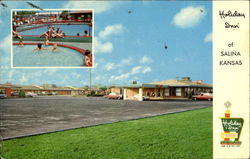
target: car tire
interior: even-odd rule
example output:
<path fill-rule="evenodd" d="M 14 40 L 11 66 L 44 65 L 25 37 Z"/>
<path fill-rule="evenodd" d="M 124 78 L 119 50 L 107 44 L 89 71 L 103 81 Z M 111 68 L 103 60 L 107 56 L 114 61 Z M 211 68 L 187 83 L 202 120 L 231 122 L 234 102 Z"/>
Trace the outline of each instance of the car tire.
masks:
<path fill-rule="evenodd" d="M 197 98 L 193 98 L 193 100 L 197 101 Z"/>

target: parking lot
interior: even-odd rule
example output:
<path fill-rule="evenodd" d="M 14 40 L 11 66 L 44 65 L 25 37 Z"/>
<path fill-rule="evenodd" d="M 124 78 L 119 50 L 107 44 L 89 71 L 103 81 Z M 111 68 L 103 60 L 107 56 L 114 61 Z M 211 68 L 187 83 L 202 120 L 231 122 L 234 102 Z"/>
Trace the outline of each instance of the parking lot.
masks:
<path fill-rule="evenodd" d="M 26 98 L 4 99 L 0 100 L 0 117 L 1 125 L 0 130 L 2 138 L 6 139 L 16 137 L 37 134 L 81 127 L 96 125 L 121 121 L 141 118 L 177 112 L 184 111 L 212 106 L 212 102 L 208 101 L 137 101 L 109 100 L 102 97 L 82 97 L 60 96 L 42 96 L 44 97 Z"/>

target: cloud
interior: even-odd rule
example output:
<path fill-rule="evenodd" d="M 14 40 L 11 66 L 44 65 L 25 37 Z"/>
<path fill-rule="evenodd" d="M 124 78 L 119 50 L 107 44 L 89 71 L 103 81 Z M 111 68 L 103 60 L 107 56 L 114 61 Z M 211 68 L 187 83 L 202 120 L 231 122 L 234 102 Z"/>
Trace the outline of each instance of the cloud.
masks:
<path fill-rule="evenodd" d="M 67 2 L 63 7 L 63 8 L 68 9 L 94 9 L 94 12 L 97 13 L 102 13 L 107 11 L 111 9 L 114 5 L 111 4 L 111 2 L 101 1 L 77 1 L 71 0 Z"/>
<path fill-rule="evenodd" d="M 121 34 L 125 31 L 125 27 L 121 24 L 115 24 L 107 26 L 106 25 L 105 29 L 99 32 L 99 38 L 103 39 L 107 39 L 109 37 L 113 35 L 117 35 Z"/>
<path fill-rule="evenodd" d="M 133 67 L 130 72 L 130 74 L 134 75 L 135 74 L 143 73 L 144 74 L 152 71 L 151 68 L 152 67 L 146 66 L 145 67 L 139 66 L 135 66 L 137 67 Z"/>
<path fill-rule="evenodd" d="M 22 75 L 22 76 L 19 80 L 20 83 L 24 83 L 28 81 L 28 80 L 27 76 Z"/>
<path fill-rule="evenodd" d="M 121 24 L 112 24 L 114 25 L 109 25 L 104 28 L 104 30 L 101 30 L 98 35 L 99 36 L 95 37 L 95 52 L 98 53 L 109 53 L 113 51 L 113 43 L 109 41 L 107 41 L 107 38 L 113 35 L 117 35 L 121 34 L 126 30 L 124 26 Z"/>
<path fill-rule="evenodd" d="M 152 62 L 154 61 L 150 58 L 146 56 L 144 56 L 140 59 L 140 63 L 143 64 L 147 64 Z"/>
<path fill-rule="evenodd" d="M 177 57 L 173 60 L 176 62 L 182 62 L 184 60 L 181 58 Z"/>
<path fill-rule="evenodd" d="M 127 57 L 129 58 L 122 59 L 120 63 L 116 65 L 118 66 L 116 67 L 121 67 L 125 65 L 131 65 L 134 59 L 131 57 Z"/>
<path fill-rule="evenodd" d="M 0 50 L 2 50 L 6 52 L 10 52 L 11 46 L 10 48 L 11 44 L 11 35 L 6 36 L 1 42 L 0 40 Z"/>
<path fill-rule="evenodd" d="M 211 42 L 212 40 L 212 32 L 211 32 L 207 34 L 204 39 L 204 42 Z"/>
<path fill-rule="evenodd" d="M 118 75 L 112 75 L 109 79 L 109 81 L 112 81 L 110 82 L 114 81 L 119 80 L 119 81 L 127 79 L 133 75 L 138 74 L 145 74 L 152 71 L 150 67 L 148 66 L 143 67 L 141 66 L 136 66 L 132 68 L 130 72 L 129 70 L 129 72 Z M 137 77 L 132 78 L 135 79 L 139 77 Z"/>
<path fill-rule="evenodd" d="M 94 78 L 97 82 L 97 80 L 101 80 L 102 78 L 103 77 L 99 75 Z"/>
<path fill-rule="evenodd" d="M 148 72 L 151 72 L 151 68 L 148 66 L 146 67 L 142 70 L 143 75 L 144 74 Z"/>
<path fill-rule="evenodd" d="M 130 72 L 132 74 L 137 74 L 141 73 L 146 74 L 144 73 L 151 72 L 152 71 L 150 67 L 148 66 L 143 67 L 141 66 L 135 66 L 137 67 L 133 67 Z"/>
<path fill-rule="evenodd" d="M 124 80 L 130 77 L 130 73 L 126 73 L 124 74 L 123 74 L 116 76 L 115 75 L 111 76 L 109 80 L 111 81 L 118 80 Z"/>
<path fill-rule="evenodd" d="M 131 71 L 131 74 L 137 74 L 141 72 L 141 68 L 143 67 L 139 66 L 135 66 L 137 67 L 133 67 Z"/>
<path fill-rule="evenodd" d="M 183 8 L 175 15 L 172 22 L 177 26 L 181 28 L 188 28 L 193 27 L 199 24 L 200 20 L 201 21 L 205 14 L 205 8 L 202 6 L 192 7 L 194 6 L 188 6 L 190 7 Z"/>
<path fill-rule="evenodd" d="M 104 67 L 105 70 L 109 71 L 113 69 L 114 69 L 115 65 L 114 63 L 110 62 L 108 62 Z"/>
<path fill-rule="evenodd" d="M 95 40 L 95 45 L 94 43 L 95 47 L 95 53 L 108 53 L 113 51 L 113 44 L 110 42 L 103 42 L 98 39 L 98 37 L 96 37 Z"/>

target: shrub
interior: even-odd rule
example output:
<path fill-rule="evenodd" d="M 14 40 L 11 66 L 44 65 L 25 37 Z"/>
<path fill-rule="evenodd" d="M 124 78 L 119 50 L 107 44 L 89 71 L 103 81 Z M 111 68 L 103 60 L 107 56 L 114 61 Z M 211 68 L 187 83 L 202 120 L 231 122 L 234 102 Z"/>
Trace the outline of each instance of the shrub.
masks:
<path fill-rule="evenodd" d="M 91 95 L 95 95 L 95 91 L 93 89 L 91 92 Z"/>
<path fill-rule="evenodd" d="M 190 91 L 188 94 L 188 98 L 191 99 L 192 99 L 193 94 L 194 93 Z"/>
<path fill-rule="evenodd" d="M 25 93 L 22 89 L 19 93 L 19 97 L 25 97 Z"/>

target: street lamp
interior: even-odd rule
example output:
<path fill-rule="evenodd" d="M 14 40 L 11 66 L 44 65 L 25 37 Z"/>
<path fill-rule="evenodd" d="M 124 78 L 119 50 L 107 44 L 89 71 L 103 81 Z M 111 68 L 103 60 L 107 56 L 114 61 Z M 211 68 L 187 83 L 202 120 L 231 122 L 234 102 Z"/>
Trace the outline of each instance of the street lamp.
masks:
<path fill-rule="evenodd" d="M 90 92 L 90 96 L 92 96 L 92 91 L 91 88 L 92 90 L 91 86 L 92 87 L 91 83 L 92 85 L 91 81 L 92 83 L 92 79 L 91 75 L 92 77 L 91 67 L 89 70 L 89 84 Z"/>

